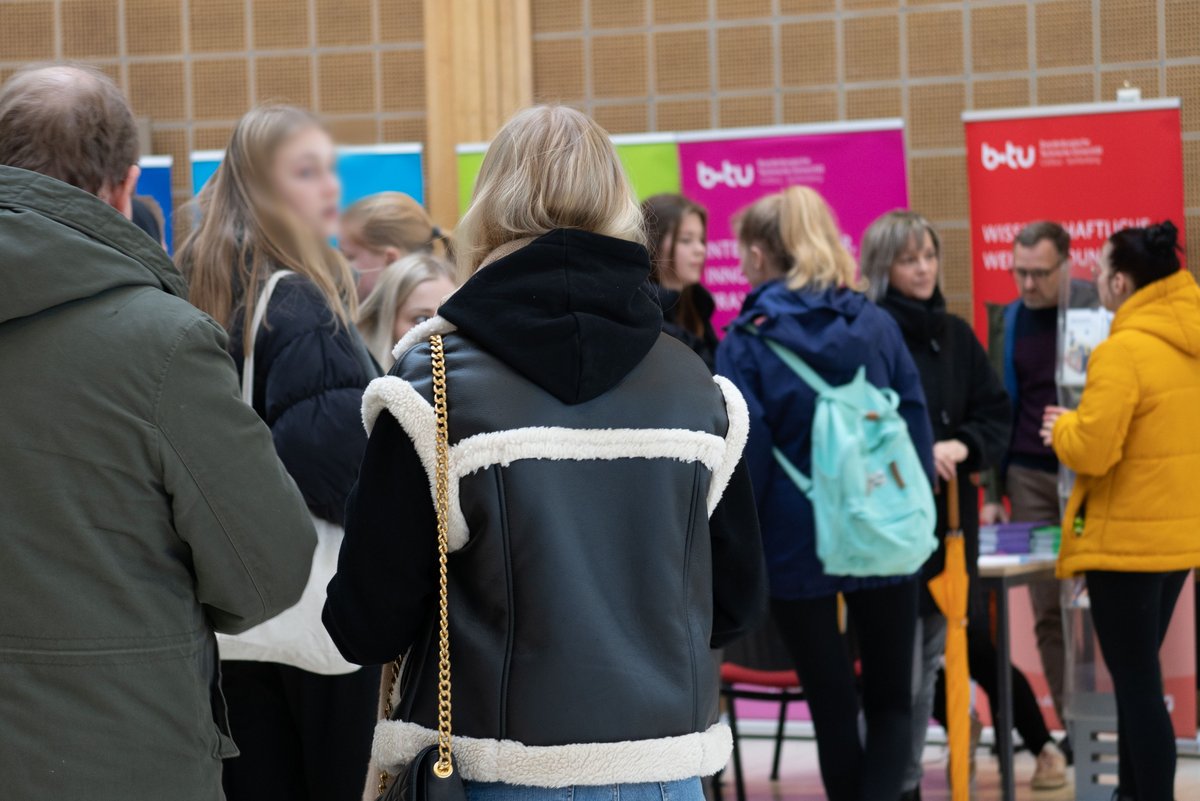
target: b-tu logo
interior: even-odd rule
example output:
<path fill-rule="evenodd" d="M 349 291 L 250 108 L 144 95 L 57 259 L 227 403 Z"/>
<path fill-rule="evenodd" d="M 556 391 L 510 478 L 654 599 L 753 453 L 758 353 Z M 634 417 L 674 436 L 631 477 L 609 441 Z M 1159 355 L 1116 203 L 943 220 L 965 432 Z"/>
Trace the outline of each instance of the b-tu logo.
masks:
<path fill-rule="evenodd" d="M 697 179 L 702 188 L 707 190 L 712 189 L 718 185 L 722 185 L 732 188 L 745 188 L 753 185 L 755 177 L 755 169 L 753 165 L 736 165 L 727 160 L 722 160 L 720 168 L 712 167 L 701 161 L 697 162 Z"/>
<path fill-rule="evenodd" d="M 992 172 L 1005 165 L 1012 170 L 1030 169 L 1035 163 L 1037 154 L 1034 146 L 1022 147 L 1014 144 L 1010 141 L 1006 141 L 1003 149 L 997 149 L 986 143 L 982 144 L 981 160 L 984 168 Z"/>

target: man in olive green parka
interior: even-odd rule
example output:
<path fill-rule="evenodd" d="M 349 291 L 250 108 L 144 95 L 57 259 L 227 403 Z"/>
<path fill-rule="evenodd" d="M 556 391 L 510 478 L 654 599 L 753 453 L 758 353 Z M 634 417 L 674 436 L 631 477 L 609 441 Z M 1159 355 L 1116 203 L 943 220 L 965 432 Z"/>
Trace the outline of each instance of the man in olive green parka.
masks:
<path fill-rule="evenodd" d="M 224 331 L 186 301 L 186 286 L 160 246 L 128 222 L 129 200 L 138 175 L 136 127 L 120 91 L 104 75 L 81 68 L 54 67 L 20 73 L 0 90 L 0 755 L 0 795 L 8 799 L 87 798 L 93 801 L 221 799 L 221 759 L 237 754 L 224 718 L 214 631 L 240 633 L 296 603 L 308 578 L 315 534 L 302 497 L 276 457 L 269 431 L 241 398 Z"/>

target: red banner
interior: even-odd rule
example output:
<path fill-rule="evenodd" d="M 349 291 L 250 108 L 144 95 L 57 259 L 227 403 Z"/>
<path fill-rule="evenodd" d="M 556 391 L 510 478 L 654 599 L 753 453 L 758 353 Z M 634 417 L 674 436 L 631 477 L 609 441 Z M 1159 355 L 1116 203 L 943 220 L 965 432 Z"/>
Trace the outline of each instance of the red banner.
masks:
<path fill-rule="evenodd" d="M 1014 237 L 1025 224 L 1039 220 L 1057 221 L 1072 234 L 1071 267 L 1073 275 L 1087 279 L 1107 238 L 1116 230 L 1172 220 L 1183 233 L 1185 226 L 1181 123 L 1178 99 L 975 112 L 964 113 L 967 146 L 973 264 L 974 325 L 980 340 L 988 343 L 988 304 L 1008 304 L 1019 295 L 1011 273 Z M 1196 664 L 1194 608 L 1189 588 L 1179 603 L 1161 655 L 1167 700 L 1178 737 L 1196 737 Z M 1023 616 L 1019 604 L 1012 625 L 1013 661 L 1024 669 L 1046 710 L 1052 708 L 1037 652 L 1031 617 Z"/>
<path fill-rule="evenodd" d="M 1018 294 L 1011 272 L 1013 238 L 1025 224 L 1041 219 L 1063 223 L 1072 236 L 1072 270 L 1087 277 L 1103 244 L 1115 230 L 1172 219 L 1182 232 L 1185 226 L 1181 126 L 1178 100 L 972 112 L 965 114 L 972 242 L 975 328 L 983 342 L 987 342 L 987 304 L 1010 303 Z"/>

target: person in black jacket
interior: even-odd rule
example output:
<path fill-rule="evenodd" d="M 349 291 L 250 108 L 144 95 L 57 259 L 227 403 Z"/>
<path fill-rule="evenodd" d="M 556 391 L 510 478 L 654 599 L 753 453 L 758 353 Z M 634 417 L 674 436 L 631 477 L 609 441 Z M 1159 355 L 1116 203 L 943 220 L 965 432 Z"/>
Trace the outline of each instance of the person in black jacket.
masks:
<path fill-rule="evenodd" d="M 978 584 L 979 530 L 979 492 L 975 475 L 1000 461 L 1008 444 L 1012 410 L 1008 396 L 968 323 L 948 312 L 939 286 L 940 238 L 926 218 L 909 211 L 893 211 L 877 219 L 864 235 L 861 254 L 862 271 L 869 284 L 868 295 L 897 320 L 920 374 L 934 433 L 934 460 L 938 475 L 938 538 L 944 541 L 947 529 L 945 488 L 952 478 L 958 478 L 960 518 L 971 585 L 971 626 L 968 631 L 969 661 L 973 677 L 994 697 L 996 658 Z M 921 615 L 915 646 L 914 679 L 913 749 L 902 798 L 920 799 L 921 762 L 929 720 L 935 704 L 938 669 L 945 644 L 946 620 L 926 589 L 921 592 Z M 1035 754 L 1053 745 L 1027 680 L 1014 668 L 1014 685 L 1022 737 Z M 943 571 L 944 543 L 923 569 L 924 582 Z"/>
<path fill-rule="evenodd" d="M 366 446 L 359 413 L 364 388 L 379 372 L 353 324 L 355 289 L 350 267 L 327 242 L 336 232 L 340 187 L 334 171 L 333 141 L 312 115 L 299 109 L 279 106 L 254 109 L 238 123 L 219 169 L 199 196 L 200 222 L 180 250 L 178 263 L 190 282 L 190 300 L 230 330 L 230 352 L 239 370 L 253 356 L 252 405 L 270 428 L 279 458 L 297 483 L 320 531 L 343 525 L 345 505 Z M 225 763 L 224 786 L 229 801 L 248 799 L 351 799 L 359 796 L 368 762 L 380 672 L 343 663 L 327 669 L 335 675 L 320 675 L 283 662 L 283 655 L 230 640 L 222 641 L 223 673 L 231 726 L 242 755 Z M 283 270 L 291 272 L 278 281 L 258 328 L 253 322 L 267 278 Z"/>
<path fill-rule="evenodd" d="M 663 313 L 663 330 L 685 344 L 700 356 L 711 371 L 715 372 L 715 354 L 719 342 L 712 324 L 715 307 L 714 298 L 701 283 L 707 254 L 707 213 L 703 207 L 678 194 L 659 194 L 646 199 L 641 206 L 646 232 L 646 240 L 652 266 L 651 277 Z"/>
<path fill-rule="evenodd" d="M 348 505 L 346 536 L 325 609 L 325 624 L 348 660 L 384 664 L 406 653 L 390 720 L 378 727 L 373 757 L 393 777 L 437 736 L 437 530 L 431 486 L 435 443 L 430 336 L 444 336 L 450 451 L 449 589 L 455 763 L 474 801 L 502 798 L 560 799 L 566 787 L 634 799 L 656 796 L 701 801 L 700 777 L 720 771 L 732 750 L 729 729 L 718 721 L 718 654 L 715 650 L 752 627 L 766 611 L 765 567 L 748 471 L 741 457 L 749 429 L 745 401 L 728 381 L 713 378 L 695 354 L 661 331 L 662 315 L 646 284 L 650 271 L 638 207 L 605 131 L 571 108 L 541 106 L 519 113 L 500 131 L 485 157 L 471 207 L 457 229 L 456 251 L 469 278 L 432 319 L 409 332 L 397 347 L 398 359 L 389 376 L 373 382 L 364 399 L 364 420 L 372 428 L 358 483 Z"/>

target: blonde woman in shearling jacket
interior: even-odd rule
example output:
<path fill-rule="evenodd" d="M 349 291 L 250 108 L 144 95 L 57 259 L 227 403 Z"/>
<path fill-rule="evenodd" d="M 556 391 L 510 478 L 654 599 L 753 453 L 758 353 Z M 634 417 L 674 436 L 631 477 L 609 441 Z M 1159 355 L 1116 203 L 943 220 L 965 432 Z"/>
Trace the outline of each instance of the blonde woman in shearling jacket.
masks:
<path fill-rule="evenodd" d="M 372 430 L 357 486 L 348 504 L 345 544 L 326 605 L 325 624 L 348 660 L 379 665 L 406 654 L 391 717 L 376 729 L 374 761 L 393 777 L 436 739 L 438 690 L 436 517 L 430 490 L 435 439 L 430 336 L 444 337 L 450 449 L 449 620 L 454 686 L 453 757 L 472 801 L 622 798 L 627 801 L 701 801 L 700 777 L 720 771 L 731 753 L 730 732 L 718 719 L 718 648 L 754 625 L 765 609 L 765 569 L 748 471 L 741 458 L 749 427 L 745 402 L 730 382 L 713 378 L 698 356 L 662 331 L 662 314 L 646 283 L 651 271 L 638 208 L 607 134 L 589 118 L 566 107 L 537 107 L 520 113 L 501 130 L 485 157 L 472 206 L 458 228 L 459 263 L 470 277 L 429 322 L 412 330 L 396 348 L 397 365 L 366 392 L 363 416 Z"/>

